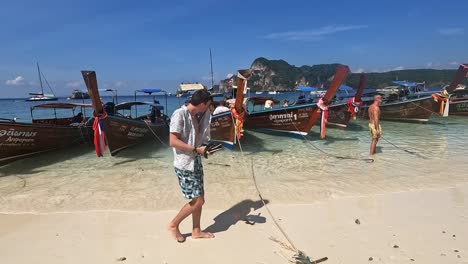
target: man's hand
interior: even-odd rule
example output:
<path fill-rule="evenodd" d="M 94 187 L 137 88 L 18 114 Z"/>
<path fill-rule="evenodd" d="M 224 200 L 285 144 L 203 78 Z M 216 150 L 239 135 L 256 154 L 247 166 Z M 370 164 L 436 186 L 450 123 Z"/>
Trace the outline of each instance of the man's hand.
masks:
<path fill-rule="evenodd" d="M 197 154 L 201 154 L 202 155 L 204 153 L 206 146 L 201 146 L 197 148 L 196 147 L 196 152 Z"/>

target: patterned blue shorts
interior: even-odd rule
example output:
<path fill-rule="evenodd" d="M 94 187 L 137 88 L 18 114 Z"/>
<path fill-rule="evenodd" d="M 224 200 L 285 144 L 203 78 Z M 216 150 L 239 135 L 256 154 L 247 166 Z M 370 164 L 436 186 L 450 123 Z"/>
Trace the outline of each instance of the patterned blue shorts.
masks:
<path fill-rule="evenodd" d="M 194 171 L 182 170 L 175 167 L 175 171 L 178 177 L 179 183 L 183 194 L 186 199 L 193 199 L 204 195 L 203 168 L 200 155 L 196 155 L 194 162 Z"/>

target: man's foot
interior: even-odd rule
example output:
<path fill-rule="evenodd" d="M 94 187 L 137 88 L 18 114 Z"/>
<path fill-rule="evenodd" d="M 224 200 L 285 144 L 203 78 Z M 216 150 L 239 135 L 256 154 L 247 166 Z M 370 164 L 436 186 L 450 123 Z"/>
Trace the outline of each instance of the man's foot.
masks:
<path fill-rule="evenodd" d="M 177 242 L 181 243 L 185 242 L 186 238 L 182 235 L 178 227 L 170 224 L 168 226 L 169 233 L 170 232 L 173 237 Z"/>
<path fill-rule="evenodd" d="M 215 237 L 214 234 L 213 234 L 209 232 L 192 232 L 192 237 L 193 239 L 208 238 L 213 238 Z"/>

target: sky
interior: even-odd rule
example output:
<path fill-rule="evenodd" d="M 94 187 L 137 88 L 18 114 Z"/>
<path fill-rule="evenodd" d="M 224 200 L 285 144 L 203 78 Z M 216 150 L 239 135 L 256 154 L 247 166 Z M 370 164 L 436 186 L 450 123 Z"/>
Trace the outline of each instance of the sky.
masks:
<path fill-rule="evenodd" d="M 173 93 L 181 82 L 200 82 L 210 86 L 210 62 L 209 51 L 211 48 L 215 83 L 240 69 L 249 68 L 255 58 L 282 59 L 295 66 L 334 63 L 348 64 L 352 72 L 381 72 L 393 70 L 421 68 L 448 69 L 457 68 L 459 63 L 468 62 L 468 27 L 465 21 L 468 14 L 468 0 L 405 0 L 319 1 L 313 0 L 267 1 L 261 0 L 239 1 L 207 0 L 187 1 L 183 0 L 165 1 L 115 1 L 17 0 L 0 3 L 0 98 L 26 98 L 30 92 L 40 91 L 36 65 L 37 61 L 44 75 L 57 96 L 70 96 L 73 89 L 86 90 L 80 70 L 96 70 L 99 88 L 114 88 L 119 90 L 119 94 L 133 94 L 134 90 L 144 88 L 161 88 Z"/>

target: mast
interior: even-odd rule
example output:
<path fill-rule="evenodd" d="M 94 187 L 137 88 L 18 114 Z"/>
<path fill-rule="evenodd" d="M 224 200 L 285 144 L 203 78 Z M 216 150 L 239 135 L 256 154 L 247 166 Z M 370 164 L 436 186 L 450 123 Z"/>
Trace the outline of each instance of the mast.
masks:
<path fill-rule="evenodd" d="M 211 89 L 213 89 L 214 83 L 213 68 L 212 59 L 212 55 L 211 48 L 209 49 L 210 51 L 210 57 L 211 73 Z"/>
<path fill-rule="evenodd" d="M 43 89 L 43 85 L 42 81 L 41 74 L 38 62 L 37 61 L 37 66 L 39 78 L 41 90 L 41 94 L 44 95 Z"/>

